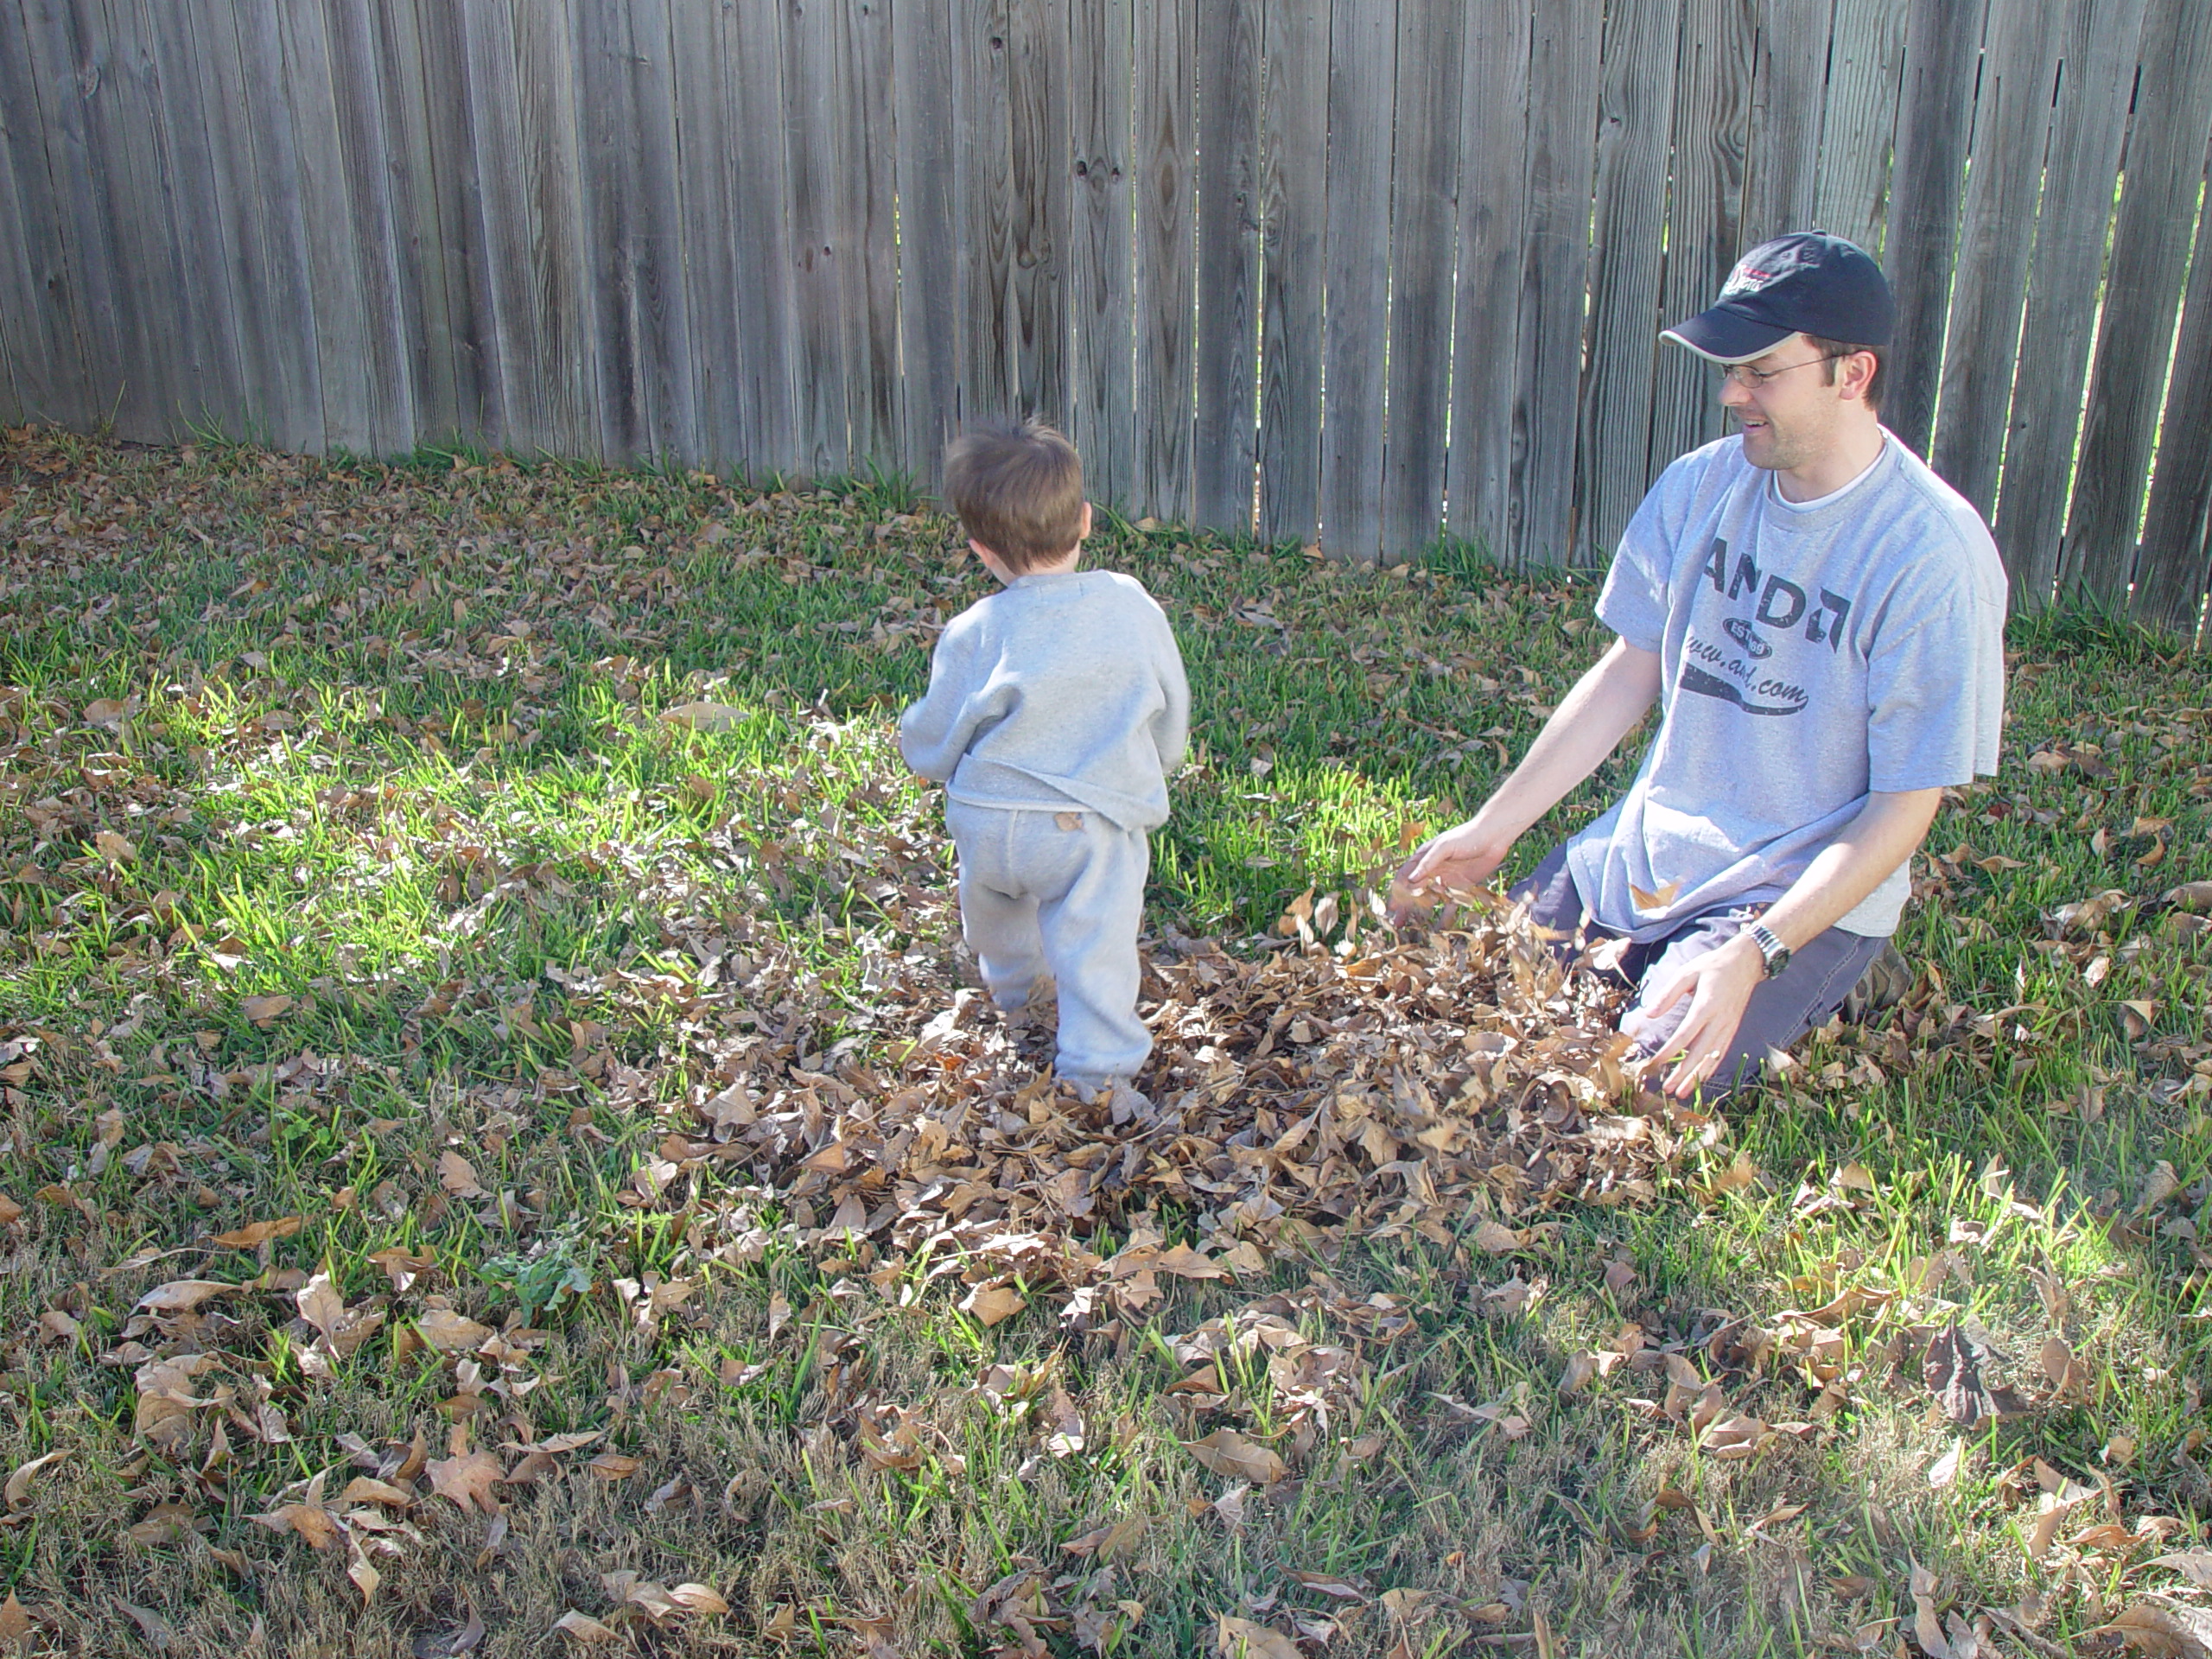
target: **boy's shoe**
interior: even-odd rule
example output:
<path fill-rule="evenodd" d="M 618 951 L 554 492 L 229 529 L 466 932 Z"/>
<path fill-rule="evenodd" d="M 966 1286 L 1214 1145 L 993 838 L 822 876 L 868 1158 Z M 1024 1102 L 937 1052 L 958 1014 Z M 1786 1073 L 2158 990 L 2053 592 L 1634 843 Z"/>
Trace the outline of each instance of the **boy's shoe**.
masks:
<path fill-rule="evenodd" d="M 1135 1121 L 1150 1121 L 1155 1110 L 1150 1098 L 1124 1077 L 1112 1077 L 1095 1084 L 1072 1080 L 1068 1084 L 1078 1100 L 1086 1104 L 1109 1104 L 1112 1121 L 1117 1127 Z"/>
<path fill-rule="evenodd" d="M 1839 1016 L 1848 1024 L 1862 1024 L 1873 1016 L 1897 1006 L 1910 990 L 1916 976 L 1914 969 L 1891 941 L 1886 941 L 1839 1008 Z"/>

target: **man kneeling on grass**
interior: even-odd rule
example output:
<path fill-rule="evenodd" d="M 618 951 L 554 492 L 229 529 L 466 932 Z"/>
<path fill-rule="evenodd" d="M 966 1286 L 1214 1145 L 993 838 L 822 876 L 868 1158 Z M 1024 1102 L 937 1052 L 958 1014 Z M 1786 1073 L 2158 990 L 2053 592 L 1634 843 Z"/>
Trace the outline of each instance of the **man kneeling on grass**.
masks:
<path fill-rule="evenodd" d="M 1058 432 L 1037 422 L 967 432 L 948 451 L 944 491 L 979 560 L 1003 586 L 946 626 L 933 652 L 929 691 L 901 717 L 902 753 L 918 773 L 947 785 L 946 823 L 957 846 L 963 931 L 995 1003 L 1008 1013 L 1027 1007 L 1058 982 L 1058 1076 L 1086 1100 L 1104 1096 L 1117 1123 L 1149 1110 L 1130 1081 L 1153 1046 L 1136 1009 L 1141 976 L 1138 946 L 1150 831 L 1167 819 L 1166 779 L 1185 753 L 1190 709 L 1185 672 L 1170 624 L 1140 582 L 1124 574 L 1077 569 L 1091 520 L 1077 454 Z"/>
<path fill-rule="evenodd" d="M 1894 1001 L 1910 977 L 1889 942 L 1910 891 L 1908 862 L 1931 826 L 1943 789 L 1995 772 L 2001 718 L 2005 579 L 1989 532 L 1973 507 L 1878 423 L 1878 402 L 1895 304 L 1878 266 L 1853 244 L 1818 232 L 1789 235 L 1753 249 L 1732 272 L 1716 304 L 1663 336 L 1722 366 L 1721 400 L 1741 430 L 1675 460 L 1655 485 L 1626 529 L 1598 602 L 1597 616 L 1619 637 L 1558 707 L 1522 760 L 1473 817 L 1426 842 L 1399 873 L 1410 887 L 1471 887 L 1492 875 L 1520 836 L 1591 773 L 1658 702 L 1661 721 L 1630 789 L 1609 811 L 1552 852 L 1513 893 L 1547 929 L 1621 941 L 1614 969 L 1638 989 L 1622 1026 L 1643 1055 L 1669 1061 L 1663 1086 L 1678 1096 L 1722 1094 L 1756 1077 L 1765 1056 L 1832 1017 L 1851 995 Z"/>

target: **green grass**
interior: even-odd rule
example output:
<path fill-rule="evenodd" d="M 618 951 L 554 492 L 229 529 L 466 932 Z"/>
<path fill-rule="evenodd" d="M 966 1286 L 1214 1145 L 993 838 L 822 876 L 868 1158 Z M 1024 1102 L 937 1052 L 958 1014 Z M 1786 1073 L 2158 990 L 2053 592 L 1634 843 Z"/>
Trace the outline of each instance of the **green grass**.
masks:
<path fill-rule="evenodd" d="M 2018 627 L 2003 772 L 1946 806 L 1900 943 L 1930 975 L 1897 1016 L 1809 1040 L 1792 1076 L 1731 1108 L 1732 1147 L 1670 1173 L 1649 1205 L 1561 1208 L 1559 1230 L 1509 1261 L 1474 1248 L 1472 1211 L 1440 1215 L 1440 1237 L 1339 1240 L 1236 1281 L 1164 1281 L 1161 1301 L 1093 1335 L 1063 1328 L 1048 1285 L 1001 1325 L 963 1313 L 960 1264 L 812 1238 L 741 1158 L 709 1165 L 671 1205 L 638 1185 L 674 1121 L 728 1084 L 883 1065 L 905 1017 L 881 1002 L 900 958 L 952 959 L 936 798 L 899 768 L 891 722 L 925 680 L 930 630 L 986 591 L 949 524 L 883 482 L 770 495 L 696 474 L 616 474 L 434 451 L 394 467 L 11 435 L 0 455 L 0 1462 L 59 1454 L 9 1496 L 0 1576 L 31 1616 L 30 1652 L 206 1652 L 393 1653 L 481 1617 L 484 1655 L 544 1652 L 570 1609 L 618 1624 L 637 1651 L 953 1654 L 1044 1651 L 1211 1652 L 1223 1615 L 1306 1634 L 1309 1653 L 1539 1651 L 1669 1656 L 1809 1655 L 1912 1630 L 1911 1562 L 1965 1618 L 2020 1603 L 2061 1650 L 2147 1588 L 2193 1592 L 2155 1557 L 2203 1541 L 2209 1081 L 2204 938 L 2158 896 L 2212 873 L 2212 672 L 2139 633 L 2059 617 Z M 1245 952 L 1308 889 L 1351 907 L 1412 835 L 1472 808 L 1598 647 L 1590 587 L 1512 579 L 1449 549 L 1415 569 L 1375 574 L 1180 531 L 1112 525 L 1092 560 L 1141 576 L 1170 610 L 1193 683 L 1197 742 L 1154 849 L 1154 932 Z M 1811 1424 L 1726 1460 L 1665 1414 L 1666 1373 L 1621 1365 L 1563 1395 L 1561 1373 L 1634 1320 L 1766 1424 Z M 1913 1334 L 1957 1319 L 1986 1327 L 2031 1411 L 1964 1435 L 1932 1413 Z M 601 1434 L 484 1512 L 435 1494 L 424 1463 L 569 1434 Z M 417 1489 L 324 1548 L 259 1522 L 324 1471 L 330 1500 L 358 1473 Z M 1292 1478 L 1243 1495 L 1183 1447 L 1224 1426 L 1292 1449 Z M 1206 1322 L 1262 1315 L 1280 1345 L 1224 1356 L 1217 1402 L 1173 1390 Z M 2038 1459 L 2073 1481 L 2113 1483 L 2031 1562 Z M 413 1336 L 432 1299 L 517 1338 L 502 1357 L 426 1351 Z M 620 1616 L 604 1573 L 713 1588 L 730 1611 Z M 376 1330 L 326 1356 L 295 1299 L 316 1272 Z M 1624 759 L 1524 841 L 1516 874 L 1622 785 Z M 197 1277 L 244 1288 L 158 1321 L 137 1306 L 156 1285 Z M 213 1355 L 174 1410 L 143 1403 L 144 1366 Z M 1762 1363 L 1711 1336 L 1736 1318 L 1783 1338 Z M 255 1249 L 213 1246 L 214 1233 L 295 1216 L 298 1229 Z M 2109 888 L 2134 901 L 2071 933 L 2057 912 Z M 1874 1292 L 1826 1337 L 1782 1315 Z M 2037 1360 L 2061 1336 L 2082 1376 L 2057 1397 Z M 695 700 L 738 711 L 712 733 L 659 718 Z M 2161 1160 L 2178 1189 L 2134 1214 Z M 1956 1479 L 1931 1487 L 1927 1469 L 1962 1443 Z M 2055 1319 L 2029 1269 L 2068 1293 Z M 1102 1214 L 1101 1254 L 1135 1222 Z M 375 1257 L 419 1262 L 403 1289 Z M 1712 1183 L 1740 1151 L 1753 1179 Z"/>

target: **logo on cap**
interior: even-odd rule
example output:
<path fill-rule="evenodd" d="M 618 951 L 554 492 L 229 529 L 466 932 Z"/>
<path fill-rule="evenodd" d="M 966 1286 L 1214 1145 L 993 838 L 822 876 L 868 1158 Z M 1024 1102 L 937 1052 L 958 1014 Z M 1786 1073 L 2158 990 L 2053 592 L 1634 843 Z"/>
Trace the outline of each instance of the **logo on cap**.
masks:
<path fill-rule="evenodd" d="M 1720 300 L 1759 292 L 1808 264 L 1795 247 L 1765 245 L 1747 256 L 1732 269 L 1721 290 Z M 1771 264 L 1753 264 L 1754 260 L 1764 257 Z"/>

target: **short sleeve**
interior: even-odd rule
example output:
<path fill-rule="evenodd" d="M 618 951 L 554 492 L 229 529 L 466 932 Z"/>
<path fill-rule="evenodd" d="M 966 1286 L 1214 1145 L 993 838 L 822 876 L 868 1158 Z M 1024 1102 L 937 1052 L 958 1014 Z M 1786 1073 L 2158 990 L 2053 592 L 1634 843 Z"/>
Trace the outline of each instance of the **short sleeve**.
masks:
<path fill-rule="evenodd" d="M 1595 612 L 1599 620 L 1633 647 L 1654 653 L 1661 651 L 1666 622 L 1675 538 L 1668 532 L 1668 499 L 1682 486 L 1676 464 L 1648 492 L 1622 537 L 1599 598 Z"/>
<path fill-rule="evenodd" d="M 1981 591 L 1971 570 L 1960 560 L 1940 579 L 1915 583 L 1896 597 L 1872 644 L 1867 667 L 1869 789 L 1884 793 L 1962 785 L 1994 768 L 2002 697 L 2002 613 Z"/>

